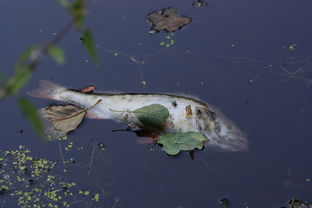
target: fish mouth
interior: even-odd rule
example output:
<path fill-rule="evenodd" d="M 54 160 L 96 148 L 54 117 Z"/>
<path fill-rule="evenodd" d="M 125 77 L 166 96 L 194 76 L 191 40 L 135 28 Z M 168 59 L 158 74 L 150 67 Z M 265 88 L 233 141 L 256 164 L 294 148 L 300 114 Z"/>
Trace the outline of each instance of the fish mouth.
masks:
<path fill-rule="evenodd" d="M 202 133 L 208 138 L 208 143 L 207 141 L 206 146 L 216 147 L 220 150 L 225 151 L 230 151 L 234 152 L 243 151 L 247 151 L 248 149 L 248 141 L 245 135 L 237 135 L 230 133 L 223 135 L 217 134 L 219 133 L 209 131 L 209 132 L 206 131 Z"/>
<path fill-rule="evenodd" d="M 208 112 L 206 111 L 204 116 L 202 120 L 198 126 L 202 125 L 205 128 L 199 129 L 209 140 L 207 143 L 207 146 L 214 146 L 218 147 L 222 150 L 229 151 L 244 151 L 248 150 L 248 144 L 247 135 L 240 130 L 235 124 L 234 122 L 228 119 L 220 113 L 215 113 L 214 111 Z"/>

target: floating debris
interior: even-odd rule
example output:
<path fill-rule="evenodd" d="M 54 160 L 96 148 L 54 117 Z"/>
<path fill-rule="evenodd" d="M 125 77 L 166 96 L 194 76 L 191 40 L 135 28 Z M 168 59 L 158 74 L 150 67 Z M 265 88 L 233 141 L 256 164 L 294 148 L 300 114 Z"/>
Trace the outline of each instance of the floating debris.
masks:
<path fill-rule="evenodd" d="M 294 51 L 296 49 L 297 45 L 298 44 L 293 43 L 293 44 L 288 45 L 288 50 L 290 51 Z"/>
<path fill-rule="evenodd" d="M 97 145 L 99 149 L 99 150 L 104 151 L 105 151 L 106 147 L 107 146 L 103 143 L 98 143 Z"/>
<path fill-rule="evenodd" d="M 168 8 L 161 11 L 154 12 L 150 14 L 147 16 L 147 20 L 152 23 L 152 33 L 158 32 L 162 30 L 169 32 L 174 32 L 179 29 L 180 29 L 187 24 L 189 24 L 192 20 L 192 19 L 188 17 L 184 17 L 178 14 L 176 10 L 173 8 Z"/>
<path fill-rule="evenodd" d="M 173 35 L 173 33 L 170 34 L 172 35 L 167 35 L 165 38 L 165 40 L 160 42 L 160 46 L 164 46 L 168 48 L 175 45 L 175 40 L 172 39 Z"/>
<path fill-rule="evenodd" d="M 146 86 L 147 85 L 147 81 L 143 80 L 141 81 L 143 82 L 141 82 L 143 86 Z"/>
<path fill-rule="evenodd" d="M 228 206 L 229 204 L 229 199 L 225 197 L 224 196 L 221 200 L 220 198 L 220 206 L 221 204 L 224 208 Z"/>
<path fill-rule="evenodd" d="M 49 140 L 53 140 L 66 136 L 68 132 L 75 130 L 82 120 L 86 112 L 86 110 L 72 105 L 66 105 L 64 106 L 50 106 L 39 110 L 39 114 L 40 114 L 43 121 L 43 123 L 45 127 L 45 134 L 48 138 Z"/>
<path fill-rule="evenodd" d="M 200 0 L 198 0 L 192 3 L 193 8 L 199 8 L 205 6 L 207 6 L 208 3 L 204 1 Z"/>
<path fill-rule="evenodd" d="M 192 131 L 184 133 L 168 134 L 161 135 L 158 139 L 157 137 L 157 143 L 162 145 L 162 148 L 167 154 L 172 155 L 176 155 L 181 151 L 191 151 L 195 149 L 199 149 L 199 150 L 203 149 L 204 145 L 208 140 L 204 135 L 198 132 L 190 132 Z"/>
<path fill-rule="evenodd" d="M 39 111 L 39 115 L 40 115 L 44 125 L 44 132 L 47 137 L 48 140 L 53 140 L 64 137 L 70 132 L 76 129 L 77 127 L 81 122 L 85 115 L 89 109 L 86 109 L 82 108 L 72 105 L 60 105 L 56 106 L 49 106 L 45 108 L 41 108 Z M 99 101 L 93 106 L 91 106 L 91 108 L 93 107 L 101 101 Z M 91 92 L 86 92 L 89 93 Z"/>
<path fill-rule="evenodd" d="M 303 201 L 295 198 L 293 199 L 288 202 L 288 206 L 286 207 L 280 207 L 283 208 L 312 208 L 312 204 L 307 202 L 308 201 Z"/>

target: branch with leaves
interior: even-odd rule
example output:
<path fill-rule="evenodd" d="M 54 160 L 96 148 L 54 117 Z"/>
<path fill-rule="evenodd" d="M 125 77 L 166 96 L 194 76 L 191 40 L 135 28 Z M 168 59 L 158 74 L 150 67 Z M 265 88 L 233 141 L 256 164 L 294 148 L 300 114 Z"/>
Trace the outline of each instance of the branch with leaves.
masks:
<path fill-rule="evenodd" d="M 97 66 L 99 62 L 97 59 L 95 47 L 92 34 L 90 30 L 84 27 L 84 18 L 86 14 L 85 6 L 86 2 L 83 0 L 76 0 L 71 3 L 65 0 L 59 0 L 58 2 L 65 8 L 70 12 L 72 18 L 63 28 L 56 37 L 42 46 L 32 46 L 25 50 L 22 54 L 18 59 L 15 65 L 15 74 L 8 80 L 4 84 L 2 88 L 0 88 L 0 101 L 10 95 L 17 94 L 20 90 L 30 79 L 33 72 L 43 59 L 44 58 L 49 55 L 59 64 L 63 64 L 65 61 L 65 55 L 63 49 L 56 45 L 63 39 L 67 32 L 75 26 L 78 30 L 82 31 L 82 42 L 85 46 L 88 52 Z"/>
<path fill-rule="evenodd" d="M 45 57 L 50 56 L 54 59 L 56 63 L 62 65 L 65 61 L 65 54 L 62 48 L 57 45 L 73 27 L 82 32 L 82 42 L 96 66 L 100 65 L 99 64 L 96 53 L 95 45 L 93 41 L 93 36 L 91 30 L 87 28 L 85 28 L 84 23 L 85 16 L 87 12 L 86 7 L 87 0 L 75 0 L 71 2 L 67 0 L 58 0 L 58 3 L 64 8 L 70 12 L 71 19 L 52 40 L 40 46 L 36 45 L 27 48 L 17 60 L 15 66 L 15 72 L 13 76 L 4 82 L 3 86 L 0 89 L 0 101 L 12 95 L 16 95 L 29 81 L 33 73 L 37 67 Z M 32 104 L 26 98 L 18 98 L 18 102 L 21 110 L 30 121 L 39 135 L 42 135 L 43 128 L 36 111 Z"/>

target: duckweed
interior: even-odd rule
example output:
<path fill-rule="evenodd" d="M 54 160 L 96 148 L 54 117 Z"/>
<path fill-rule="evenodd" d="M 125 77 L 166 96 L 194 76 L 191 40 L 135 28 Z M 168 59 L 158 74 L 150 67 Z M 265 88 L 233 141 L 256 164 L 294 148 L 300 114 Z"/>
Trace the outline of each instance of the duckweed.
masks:
<path fill-rule="evenodd" d="M 94 207 L 96 202 L 97 204 L 100 200 L 100 194 L 92 192 L 88 190 L 83 190 L 79 189 L 77 183 L 72 181 L 71 182 L 56 174 L 57 163 L 43 158 L 34 157 L 30 155 L 30 151 L 23 146 L 21 144 L 17 150 L 4 151 L 0 151 L 0 194 L 3 194 L 7 193 L 5 197 L 8 197 L 13 200 L 16 201 L 17 207 L 24 208 L 49 208 L 72 207 L 74 203 L 77 203 L 77 198 L 88 207 Z M 72 143 L 68 143 L 70 148 L 74 147 Z M 72 163 L 74 159 L 70 157 L 69 161 Z M 1 198 L 5 196 L 0 195 Z"/>

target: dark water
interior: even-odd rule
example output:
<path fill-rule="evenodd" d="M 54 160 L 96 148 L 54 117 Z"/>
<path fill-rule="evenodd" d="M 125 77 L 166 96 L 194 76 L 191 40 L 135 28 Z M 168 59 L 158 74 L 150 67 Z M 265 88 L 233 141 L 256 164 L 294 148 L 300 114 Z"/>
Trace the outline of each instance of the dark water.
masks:
<path fill-rule="evenodd" d="M 224 1 L 210 0 L 207 7 L 196 9 L 191 7 L 192 1 L 139 1 L 109 1 L 90 2 L 87 24 L 93 31 L 98 48 L 97 52 L 102 66 L 96 70 L 79 41 L 79 32 L 71 31 L 60 44 L 66 50 L 67 60 L 63 66 L 58 66 L 50 59 L 44 60 L 37 69 L 30 83 L 22 90 L 21 95 L 36 87 L 40 79 L 52 80 L 74 88 L 82 88 L 92 83 L 98 89 L 131 92 L 180 92 L 195 95 L 219 108 L 249 135 L 250 151 L 237 153 L 218 152 L 207 149 L 196 154 L 193 161 L 186 153 L 175 157 L 169 157 L 158 148 L 151 152 L 135 143 L 136 136 L 125 132 L 111 133 L 111 129 L 119 129 L 125 126 L 110 121 L 96 120 L 88 120 L 75 132 L 69 136 L 74 143 L 84 146 L 84 150 L 73 155 L 77 161 L 72 178 L 91 190 L 104 190 L 111 194 L 102 200 L 105 207 L 162 207 L 167 208 L 186 207 L 218 207 L 218 200 L 225 196 L 229 198 L 231 207 L 248 207 L 257 208 L 282 206 L 290 199 L 296 196 L 306 200 L 312 200 L 312 184 L 307 179 L 312 178 L 311 157 L 311 112 L 312 57 L 311 1 L 277 0 L 252 1 L 248 0 Z M 32 1 L 2 0 L 0 9 L 1 41 L 1 73 L 11 74 L 14 61 L 25 48 L 35 43 L 42 43 L 52 38 L 69 19 L 69 15 L 53 1 Z M 60 160 L 58 143 L 41 143 L 28 122 L 19 111 L 14 96 L 1 103 L 1 149 L 14 149 L 20 144 L 26 145 L 34 154 L 56 161 Z M 149 13 L 167 7 L 175 7 L 183 14 L 193 18 L 192 23 L 174 34 L 175 46 L 168 48 L 158 46 L 167 34 L 162 32 L 154 35 L 147 34 L 150 28 L 144 17 Z M 96 150 L 91 173 L 89 163 L 93 148 L 99 141 L 107 145 L 106 152 Z M 51 104 L 50 101 L 30 98 L 38 108 Z M 297 46 L 294 51 L 288 51 L 287 46 L 295 42 Z M 146 86 L 141 85 L 143 80 L 147 82 Z M 17 132 L 21 129 L 25 130 L 23 134 Z M 119 202 L 114 204 L 116 197 Z M 119 55 L 113 56 L 116 51 Z"/>

